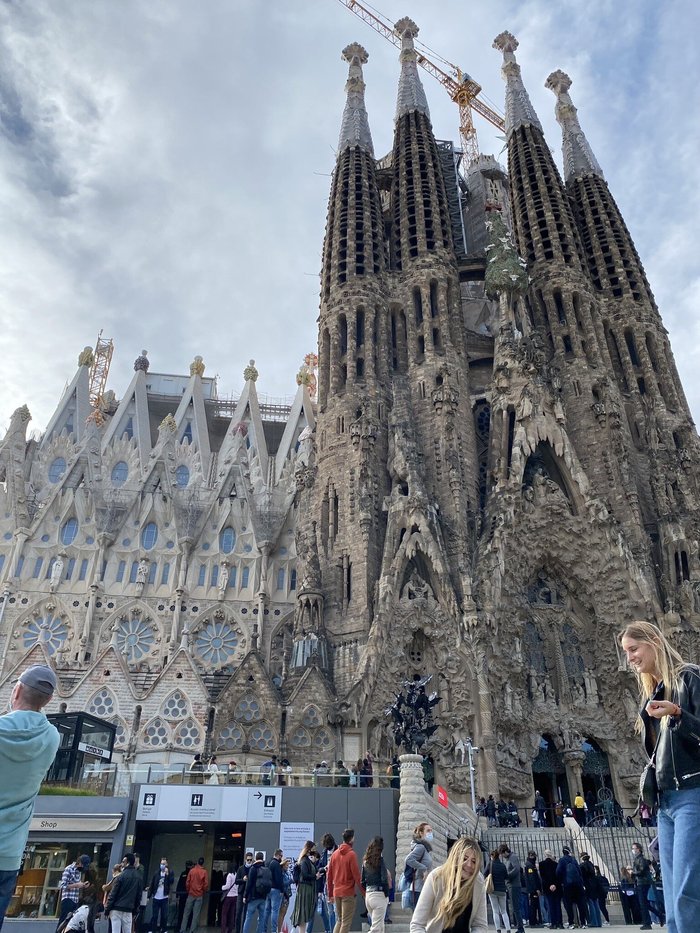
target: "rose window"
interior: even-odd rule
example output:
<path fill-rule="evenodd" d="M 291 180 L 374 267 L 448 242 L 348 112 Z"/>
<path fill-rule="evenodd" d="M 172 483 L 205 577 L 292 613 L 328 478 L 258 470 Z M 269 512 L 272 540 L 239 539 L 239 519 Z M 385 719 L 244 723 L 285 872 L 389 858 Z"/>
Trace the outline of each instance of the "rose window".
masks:
<path fill-rule="evenodd" d="M 303 718 L 303 722 L 305 726 L 312 727 L 318 726 L 322 724 L 322 722 L 319 710 L 313 706 L 309 706 L 305 712 Z"/>
<path fill-rule="evenodd" d="M 175 744 L 189 748 L 198 745 L 200 741 L 200 733 L 199 728 L 193 719 L 188 719 L 178 727 L 175 736 Z"/>
<path fill-rule="evenodd" d="M 226 621 L 212 620 L 206 623 L 196 635 L 195 650 L 203 660 L 212 664 L 221 664 L 231 659 L 235 654 L 239 644 L 239 636 Z"/>
<path fill-rule="evenodd" d="M 314 748 L 327 749 L 332 745 L 330 734 L 324 729 L 319 729 L 314 736 Z"/>
<path fill-rule="evenodd" d="M 108 689 L 102 688 L 92 699 L 88 707 L 88 712 L 100 717 L 108 717 L 114 714 L 115 710 L 114 697 Z"/>
<path fill-rule="evenodd" d="M 292 736 L 291 741 L 291 746 L 298 748 L 311 747 L 311 740 L 308 732 L 301 727 L 296 730 Z"/>
<path fill-rule="evenodd" d="M 126 657 L 127 662 L 139 661 L 151 651 L 155 643 L 156 636 L 154 626 L 149 622 L 133 617 L 131 618 L 124 618 L 119 621 L 116 634 L 118 650 Z"/>
<path fill-rule="evenodd" d="M 251 747 L 263 751 L 274 749 L 274 736 L 271 728 L 267 723 L 263 722 L 249 731 L 249 743 Z"/>
<path fill-rule="evenodd" d="M 245 739 L 243 731 L 235 722 L 231 722 L 221 729 L 217 744 L 217 750 L 227 751 L 241 748 L 244 743 Z"/>
<path fill-rule="evenodd" d="M 162 709 L 163 714 L 166 718 L 178 720 L 184 718 L 188 712 L 188 703 L 183 694 L 179 691 L 175 691 L 166 701 Z"/>
<path fill-rule="evenodd" d="M 38 644 L 42 644 L 49 655 L 53 656 L 61 647 L 67 638 L 68 632 L 66 623 L 60 618 L 49 615 L 44 618 L 33 620 L 27 623 L 24 634 L 24 648 L 29 649 Z"/>
<path fill-rule="evenodd" d="M 169 737 L 169 729 L 166 723 L 161 718 L 156 718 L 145 728 L 143 740 L 144 744 L 153 747 L 159 747 L 167 744 Z"/>
<path fill-rule="evenodd" d="M 261 719 L 262 715 L 258 701 L 250 695 L 246 695 L 240 700 L 235 709 L 235 713 L 236 719 L 246 722 L 253 722 Z"/>

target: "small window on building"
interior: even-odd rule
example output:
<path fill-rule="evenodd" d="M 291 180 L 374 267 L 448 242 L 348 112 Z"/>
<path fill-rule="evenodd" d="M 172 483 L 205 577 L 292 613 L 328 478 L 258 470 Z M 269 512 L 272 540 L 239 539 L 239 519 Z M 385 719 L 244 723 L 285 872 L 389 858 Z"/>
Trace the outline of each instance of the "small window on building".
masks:
<path fill-rule="evenodd" d="M 115 464 L 111 472 L 111 477 L 112 483 L 116 486 L 122 486 L 127 480 L 129 471 L 127 463 L 124 461 L 120 461 Z"/>
<path fill-rule="evenodd" d="M 222 530 L 220 534 L 220 549 L 223 554 L 230 554 L 233 550 L 235 545 L 236 537 L 234 529 L 230 526 L 228 526 Z"/>
<path fill-rule="evenodd" d="M 154 522 L 150 522 L 144 526 L 141 536 L 141 541 L 142 547 L 146 550 L 151 550 L 155 545 L 158 535 L 158 530 L 157 526 Z"/>
<path fill-rule="evenodd" d="M 76 518 L 69 518 L 64 524 L 61 530 L 61 543 L 65 546 L 71 545 L 74 541 L 77 535 L 79 525 Z"/>
<path fill-rule="evenodd" d="M 58 483 L 66 472 L 66 460 L 62 457 L 56 457 L 49 466 L 48 475 L 49 481 L 54 484 Z"/>
<path fill-rule="evenodd" d="M 204 586 L 206 581 L 206 569 L 207 569 L 205 564 L 200 564 L 198 575 L 198 579 L 197 586 Z"/>
<path fill-rule="evenodd" d="M 86 578 L 88 566 L 88 559 L 82 559 L 80 567 L 79 575 L 78 580 L 83 582 Z"/>
<path fill-rule="evenodd" d="M 67 563 L 65 578 L 67 581 L 71 580 L 74 571 L 76 560 L 75 558 L 70 558 Z"/>
<path fill-rule="evenodd" d="M 137 579 L 138 571 L 139 561 L 136 560 L 132 562 L 129 578 L 129 583 L 136 583 Z"/>
<path fill-rule="evenodd" d="M 246 588 L 249 584 L 249 575 L 250 571 L 248 567 L 244 567 L 242 571 L 242 575 L 241 584 L 242 588 Z"/>
<path fill-rule="evenodd" d="M 170 566 L 170 562 L 165 562 L 162 569 L 161 581 L 161 585 L 167 585 L 169 578 Z"/>
<path fill-rule="evenodd" d="M 285 586 L 285 572 L 284 568 L 278 569 L 277 578 L 277 590 L 284 590 Z"/>
<path fill-rule="evenodd" d="M 179 488 L 184 488 L 188 486 L 190 479 L 190 469 L 185 465 L 179 465 L 176 470 L 176 483 Z"/>
<path fill-rule="evenodd" d="M 43 564 L 43 558 L 40 557 L 36 559 L 32 576 L 35 580 L 36 579 L 40 578 L 41 571 Z"/>
<path fill-rule="evenodd" d="M 120 559 L 118 566 L 116 577 L 116 582 L 120 583 L 123 582 L 126 568 L 126 561 Z"/>
<path fill-rule="evenodd" d="M 148 584 L 154 584 L 156 579 L 158 565 L 156 561 L 152 561 L 149 566 L 148 578 L 147 579 Z"/>
<path fill-rule="evenodd" d="M 215 563 L 212 567 L 210 579 L 210 586 L 213 588 L 218 585 L 219 571 L 219 565 Z"/>
<path fill-rule="evenodd" d="M 292 570 L 290 574 L 290 590 L 295 591 L 297 584 L 297 570 Z"/>

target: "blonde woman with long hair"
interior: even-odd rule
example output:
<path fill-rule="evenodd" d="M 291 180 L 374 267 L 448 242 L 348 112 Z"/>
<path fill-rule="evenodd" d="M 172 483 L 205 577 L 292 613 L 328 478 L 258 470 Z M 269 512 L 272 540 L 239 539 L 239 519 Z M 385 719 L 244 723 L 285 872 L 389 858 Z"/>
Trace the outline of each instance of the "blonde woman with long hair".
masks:
<path fill-rule="evenodd" d="M 426 878 L 411 920 L 410 933 L 442 933 L 447 930 L 456 933 L 486 933 L 488 927 L 485 886 L 481 873 L 482 861 L 481 851 L 477 841 L 469 837 L 461 837 L 452 847 L 444 865 L 430 872 Z"/>
<path fill-rule="evenodd" d="M 665 893 L 666 915 L 669 933 L 696 933 L 700 906 L 700 848 L 697 843 L 700 823 L 700 668 L 685 661 L 656 625 L 645 621 L 634 621 L 625 628 L 619 641 L 639 684 L 641 708 L 636 724 L 649 759 L 653 758 L 657 789 L 659 846 Z"/>

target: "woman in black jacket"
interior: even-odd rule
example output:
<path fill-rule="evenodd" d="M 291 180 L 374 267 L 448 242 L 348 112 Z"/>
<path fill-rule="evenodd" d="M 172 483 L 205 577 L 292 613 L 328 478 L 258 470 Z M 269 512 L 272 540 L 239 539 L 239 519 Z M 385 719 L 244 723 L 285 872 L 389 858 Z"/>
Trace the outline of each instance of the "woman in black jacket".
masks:
<path fill-rule="evenodd" d="M 549 911 L 549 922 L 552 929 L 563 929 L 563 923 L 561 902 L 562 898 L 562 890 L 556 874 L 558 863 L 552 850 L 546 849 L 544 853 L 544 858 L 539 864 L 539 872 L 543 891 Z"/>
<path fill-rule="evenodd" d="M 501 933 L 501 929 L 510 933 L 511 928 L 507 905 L 507 868 L 500 858 L 498 850 L 494 850 L 491 854 L 491 860 L 484 872 L 485 878 L 491 876 L 493 888 L 489 890 L 491 884 L 487 883 L 487 891 L 492 910 L 494 922 L 497 933 Z M 501 928 L 501 920 L 503 920 L 503 925 Z"/>
<path fill-rule="evenodd" d="M 655 624 L 637 620 L 627 626 L 621 635 L 621 645 L 638 680 L 642 705 L 637 723 L 647 754 L 654 758 L 658 815 L 659 846 L 666 898 L 668 927 L 678 933 L 691 933 L 697 929 L 698 879 L 700 875 L 700 848 L 697 844 L 697 828 L 700 823 L 700 669 L 695 665 L 687 664 Z"/>

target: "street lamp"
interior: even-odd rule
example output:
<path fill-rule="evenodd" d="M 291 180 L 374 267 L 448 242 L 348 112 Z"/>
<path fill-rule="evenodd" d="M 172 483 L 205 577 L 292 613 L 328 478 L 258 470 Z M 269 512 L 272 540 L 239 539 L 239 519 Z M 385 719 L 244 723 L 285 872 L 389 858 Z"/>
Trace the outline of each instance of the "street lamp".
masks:
<path fill-rule="evenodd" d="M 472 809 L 476 814 L 476 806 L 475 793 L 474 778 L 475 768 L 473 764 L 473 756 L 479 752 L 479 747 L 474 746 L 471 738 L 467 738 L 465 742 L 468 757 L 471 795 Z"/>

